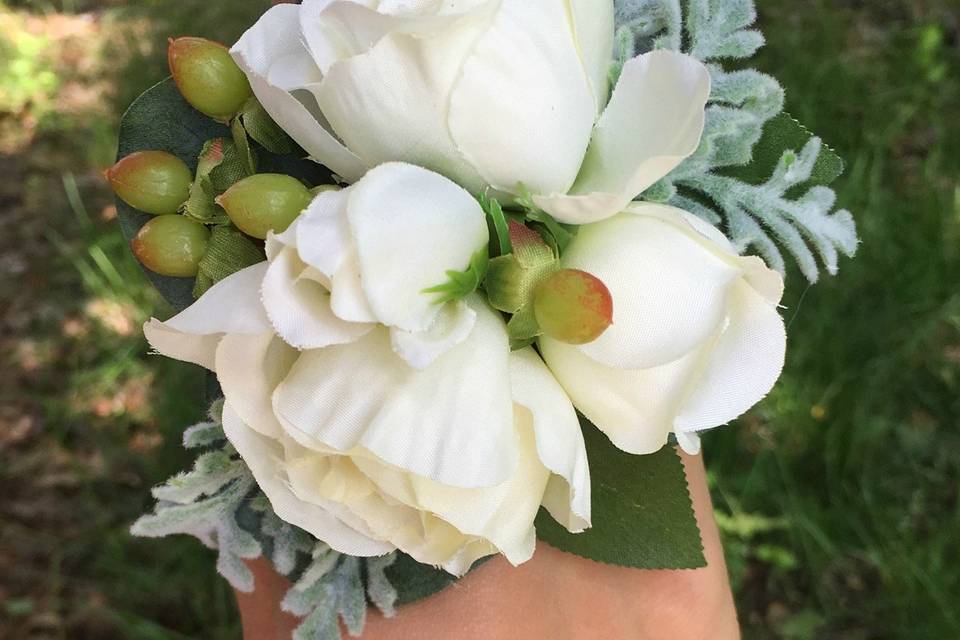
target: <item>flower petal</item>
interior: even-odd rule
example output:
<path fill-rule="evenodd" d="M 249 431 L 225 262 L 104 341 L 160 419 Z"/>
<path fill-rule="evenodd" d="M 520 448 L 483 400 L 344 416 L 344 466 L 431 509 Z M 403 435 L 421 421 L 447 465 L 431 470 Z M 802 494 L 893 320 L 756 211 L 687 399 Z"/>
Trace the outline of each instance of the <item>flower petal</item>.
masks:
<path fill-rule="evenodd" d="M 599 278 L 610 290 L 613 300 L 613 324 L 596 340 L 580 347 L 586 355 L 603 364 L 623 369 L 644 369 L 672 362 L 714 335 L 725 319 L 728 287 L 743 275 L 736 262 L 730 262 L 702 245 L 700 236 L 670 207 L 643 209 L 662 212 L 666 218 L 635 213 L 624 213 L 605 221 L 582 227 L 563 257 L 563 266 L 583 270 Z"/>
<path fill-rule="evenodd" d="M 216 350 L 217 377 L 226 400 L 244 423 L 263 436 L 278 439 L 283 436 L 283 430 L 273 413 L 271 397 L 274 389 L 288 373 L 299 354 L 271 332 L 255 336 L 232 334 L 226 335 L 220 342 Z"/>
<path fill-rule="evenodd" d="M 486 20 L 484 11 L 457 18 L 443 18 L 449 26 L 435 35 L 422 37 L 396 32 L 384 37 L 365 53 L 340 60 L 333 65 L 320 84 L 312 88 L 318 103 L 333 129 L 350 149 L 370 166 L 393 161 L 404 161 L 438 171 L 474 191 L 482 190 L 483 183 L 476 171 L 461 155 L 450 136 L 446 125 L 450 91 L 473 42 L 482 30 Z"/>
<path fill-rule="evenodd" d="M 580 173 L 568 195 L 558 190 L 536 192 L 544 195 L 534 196 L 534 202 L 561 223 L 586 224 L 610 217 L 623 210 L 633 198 L 666 175 L 697 149 L 705 120 L 705 105 L 710 93 L 710 78 L 706 66 L 693 58 L 676 52 L 657 50 L 627 61 L 608 105 L 595 130 Z"/>
<path fill-rule="evenodd" d="M 596 116 L 596 105 L 590 81 L 578 54 L 565 0 L 503 0 L 491 24 L 476 44 L 450 97 L 449 129 L 458 148 L 490 186 L 515 194 L 519 182 L 535 193 L 566 193 L 577 177 Z"/>
<path fill-rule="evenodd" d="M 329 292 L 316 279 L 312 278 L 307 266 L 299 258 L 293 248 L 287 247 L 281 251 L 270 264 L 263 281 L 261 292 L 264 306 L 275 330 L 286 343 L 299 349 L 316 349 L 332 345 L 352 342 L 368 332 L 374 325 L 368 324 L 347 322 L 337 317 L 332 311 Z"/>
<path fill-rule="evenodd" d="M 536 447 L 540 460 L 552 473 L 545 492 L 542 503 L 556 520 L 573 532 L 578 533 L 589 527 L 591 518 L 591 490 L 589 468 L 580 424 L 571 401 L 532 347 L 511 353 L 510 364 L 510 377 L 514 400 L 517 406 L 516 421 L 535 431 Z"/>
<path fill-rule="evenodd" d="M 601 113 L 606 105 L 609 95 L 609 76 L 614 46 L 614 3 L 609 1 L 585 0 L 569 0 L 570 8 L 578 49 L 592 87 L 597 107 L 597 114 Z"/>
<path fill-rule="evenodd" d="M 231 50 L 231 55 L 246 74 L 254 93 L 267 112 L 292 138 L 312 156 L 348 181 L 358 180 L 367 169 L 366 165 L 323 126 L 322 117 L 318 115 L 314 97 L 306 95 L 303 103 L 292 92 L 319 81 L 321 76 L 299 37 L 299 7 L 282 3 L 267 11 L 254 26 L 246 32 Z"/>
<path fill-rule="evenodd" d="M 575 347 L 542 337 L 539 344 L 544 359 L 579 411 L 610 438 L 617 447 L 627 452 L 642 455 L 656 452 L 667 443 L 669 433 L 673 431 L 676 413 L 687 389 L 687 384 L 697 367 L 697 351 L 674 362 L 650 369 L 626 370 L 609 367 L 594 361 Z"/>
<path fill-rule="evenodd" d="M 217 345 L 224 334 L 231 333 L 254 335 L 270 331 L 271 325 L 260 301 L 259 288 L 268 266 L 265 261 L 242 270 L 217 283 L 188 308 L 166 322 L 151 319 L 144 327 L 144 333 L 151 347 L 157 352 L 168 357 L 197 364 L 210 370 L 215 370 L 215 353 Z"/>
<path fill-rule="evenodd" d="M 476 252 L 487 248 L 489 233 L 484 212 L 475 199 L 460 187 L 436 173 L 409 164 L 387 163 L 369 172 L 365 179 L 350 188 L 348 217 L 359 261 L 363 287 L 371 309 L 381 324 L 413 332 L 428 330 L 442 307 L 424 290 L 448 282 L 450 270 L 461 271 L 467 268 Z"/>
<path fill-rule="evenodd" d="M 745 282 L 741 282 L 730 292 L 730 316 L 726 327 L 713 346 L 709 357 L 699 370 L 697 378 L 683 404 L 676 421 L 676 431 L 690 433 L 722 425 L 740 416 L 769 393 L 782 372 L 786 347 L 786 333 L 783 320 L 777 310 L 776 303 L 772 303 Z"/>
<path fill-rule="evenodd" d="M 380 326 L 353 344 L 305 352 L 273 395 L 274 411 L 289 435 L 306 447 L 348 452 L 361 445 L 386 463 L 447 485 L 462 487 L 488 487 L 501 483 L 509 477 L 517 465 L 510 387 L 505 375 L 508 365 L 509 345 L 503 320 L 476 298 L 470 304 L 479 317 L 468 339 L 436 360 L 431 366 L 419 371 L 410 368 L 391 348 L 388 331 Z"/>
<path fill-rule="evenodd" d="M 535 544 L 534 522 L 550 473 L 539 460 L 533 429 L 528 420 L 521 419 L 517 424 L 515 448 L 519 450 L 518 464 L 509 478 L 504 482 L 489 488 L 465 489 L 445 485 L 426 478 L 414 476 L 371 459 L 355 456 L 356 465 L 388 496 L 419 511 L 433 514 L 460 533 L 459 545 L 464 547 L 471 538 L 480 538 L 489 542 L 494 548 L 473 549 L 484 555 L 499 550 L 514 566 L 532 558 Z M 401 548 L 423 564 L 443 564 L 445 569 L 454 574 L 463 574 L 478 557 L 468 551 L 446 559 L 430 544 L 418 549 Z"/>
<path fill-rule="evenodd" d="M 391 343 L 394 351 L 412 367 L 422 369 L 433 363 L 437 358 L 465 340 L 469 335 L 476 323 L 476 312 L 463 301 L 445 303 L 429 329 L 422 332 L 409 332 L 394 328 L 391 332 Z"/>
<path fill-rule="evenodd" d="M 250 469 L 258 484 L 270 501 L 274 511 L 283 520 L 307 531 L 339 552 L 356 556 L 367 557 L 388 553 L 394 549 L 392 545 L 372 539 L 347 526 L 321 507 L 300 500 L 290 490 L 283 463 L 284 453 L 281 444 L 257 433 L 245 425 L 227 401 L 223 410 L 223 425 L 226 435 Z"/>

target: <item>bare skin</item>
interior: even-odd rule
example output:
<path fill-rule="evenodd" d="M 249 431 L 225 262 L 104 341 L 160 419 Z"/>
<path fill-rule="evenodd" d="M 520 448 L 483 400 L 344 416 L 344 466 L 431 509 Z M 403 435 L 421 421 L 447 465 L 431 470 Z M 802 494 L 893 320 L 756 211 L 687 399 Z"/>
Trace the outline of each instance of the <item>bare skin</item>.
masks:
<path fill-rule="evenodd" d="M 701 457 L 683 456 L 708 563 L 705 569 L 682 571 L 644 571 L 604 565 L 564 553 L 540 542 L 533 560 L 515 568 L 500 557 L 485 564 L 452 587 L 427 600 L 401 608 L 394 619 L 385 619 L 377 613 L 370 613 L 362 640 L 433 640 L 439 638 L 471 640 L 738 640 L 739 629 Z M 256 575 L 257 592 L 237 595 L 246 640 L 288 640 L 298 620 L 279 610 L 279 601 L 289 585 L 262 560 L 250 564 Z"/>

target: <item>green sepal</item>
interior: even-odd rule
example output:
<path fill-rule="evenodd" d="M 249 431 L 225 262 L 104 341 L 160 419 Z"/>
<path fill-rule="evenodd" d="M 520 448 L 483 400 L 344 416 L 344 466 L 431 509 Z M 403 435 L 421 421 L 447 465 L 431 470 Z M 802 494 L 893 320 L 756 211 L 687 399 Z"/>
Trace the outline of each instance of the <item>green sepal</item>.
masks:
<path fill-rule="evenodd" d="M 201 260 L 193 294 L 197 299 L 209 288 L 221 280 L 245 268 L 266 260 L 264 252 L 254 241 L 231 225 L 221 225 L 213 228 L 206 252 Z"/>
<path fill-rule="evenodd" d="M 761 184 L 769 179 L 786 151 L 802 149 L 814 134 L 787 112 L 782 112 L 768 121 L 764 127 L 762 137 L 754 148 L 752 162 L 744 167 L 731 168 L 724 173 L 749 184 Z M 813 168 L 810 179 L 805 182 L 805 186 L 828 186 L 844 172 L 844 162 L 833 149 L 824 144 Z"/>
<path fill-rule="evenodd" d="M 207 224 L 221 224 L 229 221 L 223 209 L 215 203 L 215 198 L 220 195 L 236 182 L 249 175 L 233 140 L 229 138 L 216 138 L 206 142 L 198 159 L 196 176 L 190 192 L 190 197 L 181 210 L 183 214 Z"/>
<path fill-rule="evenodd" d="M 509 231 L 508 220 L 499 201 L 484 194 L 479 194 L 478 199 L 489 220 L 493 232 L 491 241 L 496 240 L 495 255 L 505 255 L 513 252 Z"/>
<path fill-rule="evenodd" d="M 257 173 L 257 158 L 253 149 L 250 144 L 247 132 L 240 117 L 235 117 L 231 123 L 231 133 L 242 163 L 248 175 L 252 175 Z"/>
<path fill-rule="evenodd" d="M 536 231 L 514 220 L 509 220 L 508 225 L 508 234 L 512 253 L 495 258 L 491 260 L 484 286 L 490 303 L 493 307 L 506 313 L 515 314 L 532 303 L 535 289 L 542 280 L 559 270 L 559 261 L 553 250 Z"/>
<path fill-rule="evenodd" d="M 512 351 L 520 350 L 533 344 L 540 335 L 542 335 L 542 331 L 537 321 L 531 304 L 529 304 L 513 315 L 507 325 L 508 334 Z"/>
<path fill-rule="evenodd" d="M 640 569 L 693 569 L 707 566 L 682 462 L 674 447 L 668 446 L 653 454 L 641 456 L 628 454 L 615 447 L 607 437 L 585 419 L 581 418 L 591 476 L 592 494 L 592 528 L 578 534 L 571 534 L 542 509 L 536 520 L 537 535 L 539 539 L 561 550 L 604 563 Z"/>
<path fill-rule="evenodd" d="M 489 256 L 487 249 L 483 248 L 474 254 L 467 269 L 463 271 L 450 270 L 445 274 L 450 278 L 447 282 L 424 290 L 422 293 L 437 294 L 434 303 L 441 304 L 466 298 L 478 289 L 483 282 L 488 270 Z"/>
<path fill-rule="evenodd" d="M 251 97 L 244 106 L 239 116 L 242 121 L 242 125 L 249 137 L 269 152 L 279 155 L 291 154 L 295 149 L 295 145 L 291 139 L 274 121 L 264 109 L 256 97 Z"/>
<path fill-rule="evenodd" d="M 553 249 L 557 256 L 561 255 L 575 236 L 578 228 L 574 225 L 561 224 L 535 204 L 533 197 L 529 190 L 524 184 L 520 183 L 517 188 L 520 195 L 516 198 L 516 204 L 524 209 L 526 219 L 535 224 L 533 226 L 540 234 L 548 245 Z"/>

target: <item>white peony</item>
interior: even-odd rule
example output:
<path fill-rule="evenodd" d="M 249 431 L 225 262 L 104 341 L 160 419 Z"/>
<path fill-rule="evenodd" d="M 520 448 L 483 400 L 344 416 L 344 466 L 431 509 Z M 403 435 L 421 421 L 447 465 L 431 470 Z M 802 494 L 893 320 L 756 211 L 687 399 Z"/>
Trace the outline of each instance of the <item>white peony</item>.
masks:
<path fill-rule="evenodd" d="M 728 240 L 712 226 L 681 210 L 662 205 L 634 204 L 615 218 L 582 227 L 562 258 L 564 267 L 585 270 L 601 279 L 610 289 L 614 303 L 613 325 L 597 340 L 584 346 L 570 346 L 545 337 L 539 342 L 544 359 L 580 411 L 609 436 L 616 445 L 629 453 L 646 454 L 659 450 L 673 431 L 680 445 L 692 453 L 700 447 L 697 432 L 727 423 L 745 412 L 771 390 L 783 367 L 786 343 L 785 326 L 777 310 L 783 291 L 783 279 L 757 257 L 739 257 Z"/>
<path fill-rule="evenodd" d="M 479 296 L 440 306 L 423 289 L 452 269 L 465 269 L 473 253 L 487 242 L 484 214 L 469 194 L 439 175 L 408 165 L 387 163 L 347 190 L 322 194 L 288 230 L 267 240 L 269 259 L 217 283 L 193 305 L 167 322 L 149 321 L 144 331 L 152 347 L 161 354 L 199 364 L 216 373 L 224 394 L 223 429 L 280 516 L 342 552 L 365 557 L 400 549 L 418 560 L 462 575 L 477 558 L 500 552 L 515 565 L 531 558 L 536 540 L 533 522 L 541 504 L 572 532 L 589 527 L 591 486 L 578 419 L 568 398 L 532 349 L 511 353 L 504 322 Z"/>
<path fill-rule="evenodd" d="M 607 218 L 622 210 L 633 198 L 667 174 L 698 147 L 710 82 L 707 69 L 695 59 L 675 52 L 655 51 L 628 61 L 612 94 L 608 88 L 614 38 L 613 0 L 306 0 L 300 5 L 278 5 L 267 12 L 231 50 L 265 109 L 310 155 L 351 182 L 379 163 L 401 160 L 436 170 L 476 193 L 489 186 L 504 195 L 528 190 L 537 205 L 563 223 L 583 224 Z"/>

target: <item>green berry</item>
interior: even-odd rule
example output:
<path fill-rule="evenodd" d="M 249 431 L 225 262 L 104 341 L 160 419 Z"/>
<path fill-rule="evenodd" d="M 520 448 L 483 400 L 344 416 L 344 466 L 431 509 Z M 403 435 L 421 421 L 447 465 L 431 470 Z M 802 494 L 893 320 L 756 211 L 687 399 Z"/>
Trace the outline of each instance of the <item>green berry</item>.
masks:
<path fill-rule="evenodd" d="M 222 44 L 198 37 L 183 37 L 169 40 L 168 61 L 172 75 L 183 97 L 198 111 L 218 120 L 229 120 L 239 112 L 252 94 L 247 78 L 231 57 L 227 48 Z"/>
<path fill-rule="evenodd" d="M 285 230 L 311 202 L 312 196 L 309 189 L 293 177 L 281 174 L 258 174 L 246 178 L 236 183 L 215 201 L 225 210 L 235 226 L 248 235 L 260 239 L 265 239 L 270 230 L 279 233 Z"/>
<path fill-rule="evenodd" d="M 131 244 L 133 252 L 139 261 L 150 270 L 161 275 L 175 277 L 193 277 L 197 275 L 200 261 L 207 249 L 210 233 L 204 225 L 187 217 L 179 215 L 163 215 L 148 221 L 135 236 Z"/>
<path fill-rule="evenodd" d="M 126 156 L 105 172 L 106 177 L 117 196 L 131 206 L 141 211 L 155 215 L 164 215 L 176 213 L 179 208 L 188 198 L 193 177 L 187 165 L 177 157 L 162 151 L 139 151 Z"/>
<path fill-rule="evenodd" d="M 558 271 L 538 285 L 534 297 L 534 311 L 536 320 L 544 334 L 559 341 L 570 344 L 584 344 L 594 341 L 612 324 L 613 308 L 612 296 L 604 283 L 593 275 L 579 270 L 565 269 Z"/>

